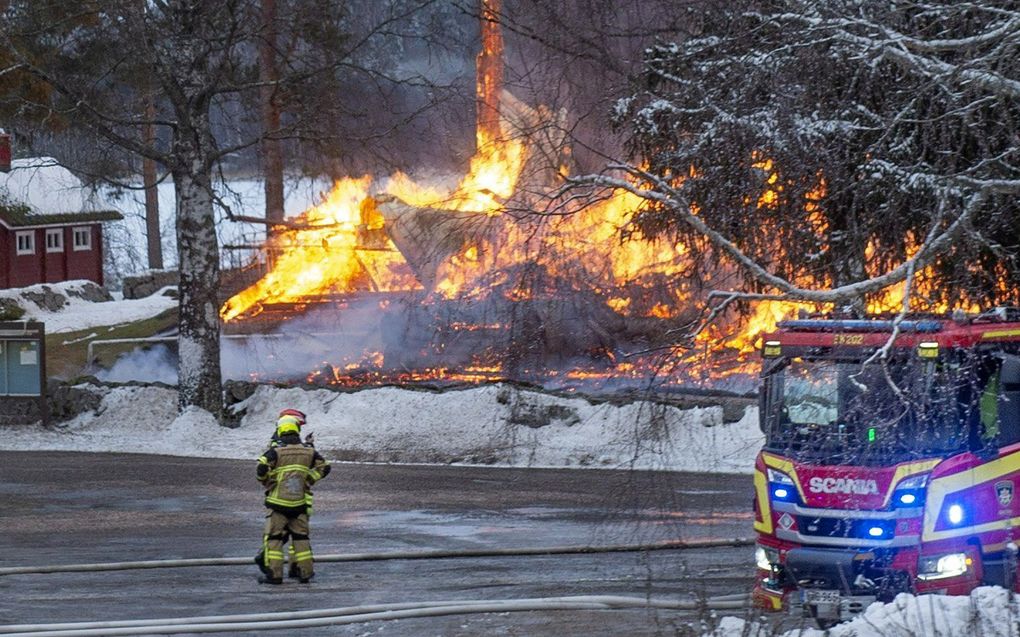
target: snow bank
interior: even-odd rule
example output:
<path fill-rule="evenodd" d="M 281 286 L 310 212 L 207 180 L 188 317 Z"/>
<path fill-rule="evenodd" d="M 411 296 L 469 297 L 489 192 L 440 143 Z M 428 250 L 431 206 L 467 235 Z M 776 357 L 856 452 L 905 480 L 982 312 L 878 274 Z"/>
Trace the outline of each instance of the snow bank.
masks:
<path fill-rule="evenodd" d="M 585 399 L 560 397 L 500 384 L 446 392 L 431 392 L 394 388 L 379 388 L 347 393 L 262 386 L 240 406 L 245 412 L 238 429 L 219 428 L 208 413 L 196 409 L 177 415 L 177 391 L 153 386 L 102 388 L 104 395 L 100 408 L 50 430 L 37 426 L 0 428 L 0 448 L 130 452 L 247 459 L 259 455 L 273 430 L 277 413 L 283 408 L 298 408 L 309 414 L 306 430 L 315 433 L 316 447 L 331 459 L 393 462 L 484 464 L 506 466 L 624 468 L 699 471 L 722 473 L 750 472 L 762 440 L 755 408 L 748 408 L 739 423 L 722 423 L 722 407 L 682 409 L 649 402 L 591 404 Z"/>
<path fill-rule="evenodd" d="M 923 595 L 900 594 L 890 604 L 874 603 L 862 614 L 851 621 L 839 625 L 827 631 L 812 629 L 799 629 L 782 633 L 783 637 L 918 637 L 924 635 L 937 635 L 941 637 L 965 637 L 975 635 L 983 637 L 1020 637 L 1020 598 L 999 587 L 980 587 L 967 596 Z M 770 626 L 733 617 L 724 617 L 714 631 L 706 633 L 705 637 L 770 637 L 777 634 Z"/>
<path fill-rule="evenodd" d="M 109 326 L 147 319 L 177 306 L 177 300 L 164 295 L 162 290 L 149 297 L 135 300 L 118 300 L 95 302 L 87 300 L 78 292 L 83 286 L 95 284 L 90 281 L 73 280 L 59 283 L 33 285 L 28 287 L 0 290 L 0 297 L 13 299 L 26 311 L 21 320 L 37 320 L 45 323 L 47 333 L 56 333 L 88 329 L 94 327 Z M 67 298 L 63 306 L 55 310 L 47 309 L 29 299 L 26 295 L 44 295 L 51 296 L 54 292 Z"/>

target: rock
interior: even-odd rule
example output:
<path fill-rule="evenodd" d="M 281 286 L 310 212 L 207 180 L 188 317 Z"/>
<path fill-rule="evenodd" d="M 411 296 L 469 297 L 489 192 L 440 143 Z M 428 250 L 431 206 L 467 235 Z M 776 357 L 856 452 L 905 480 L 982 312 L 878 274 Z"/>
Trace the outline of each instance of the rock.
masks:
<path fill-rule="evenodd" d="M 512 407 L 509 419 L 510 424 L 523 425 L 532 428 L 538 428 L 558 423 L 568 426 L 572 426 L 580 422 L 580 418 L 575 409 L 562 405 L 538 405 L 520 401 Z"/>
<path fill-rule="evenodd" d="M 223 427 L 232 428 L 238 428 L 246 412 L 245 408 L 239 404 L 251 397 L 258 387 L 258 383 L 236 380 L 228 380 L 223 383 L 225 407 L 220 423 Z"/>
<path fill-rule="evenodd" d="M 226 380 L 224 384 L 225 403 L 228 407 L 232 405 L 246 400 L 252 396 L 259 386 L 257 383 L 239 380 Z"/>
<path fill-rule="evenodd" d="M 25 310 L 17 302 L 12 299 L 6 298 L 0 298 L 0 321 L 9 321 L 21 319 L 25 315 Z"/>
<path fill-rule="evenodd" d="M 40 292 L 30 291 L 22 291 L 20 296 L 32 302 L 42 309 L 52 312 L 60 311 L 67 303 L 67 298 L 62 294 L 53 290 L 49 286 L 43 285 Z"/>
<path fill-rule="evenodd" d="M 0 426 L 15 426 L 36 424 L 41 421 L 40 402 L 37 398 L 19 397 L 10 397 L 0 402 Z"/>
<path fill-rule="evenodd" d="M 496 400 L 499 404 L 508 405 L 510 409 L 508 420 L 510 424 L 521 425 L 533 428 L 538 428 L 557 423 L 570 427 L 581 422 L 580 416 L 574 408 L 559 404 L 542 404 L 535 402 L 527 395 L 508 385 L 502 385 L 497 393 Z"/>
<path fill-rule="evenodd" d="M 77 287 L 66 289 L 67 294 L 93 303 L 113 301 L 113 298 L 107 289 L 91 281 L 87 281 Z"/>
<path fill-rule="evenodd" d="M 88 385 L 69 385 L 51 380 L 48 384 L 48 398 L 51 424 L 69 420 L 83 413 L 98 409 L 102 401 L 104 390 L 99 387 Z"/>
<path fill-rule="evenodd" d="M 139 275 L 124 277 L 122 282 L 123 288 L 124 299 L 136 299 L 148 297 L 166 286 L 179 286 L 179 273 L 175 270 L 152 270 Z"/>

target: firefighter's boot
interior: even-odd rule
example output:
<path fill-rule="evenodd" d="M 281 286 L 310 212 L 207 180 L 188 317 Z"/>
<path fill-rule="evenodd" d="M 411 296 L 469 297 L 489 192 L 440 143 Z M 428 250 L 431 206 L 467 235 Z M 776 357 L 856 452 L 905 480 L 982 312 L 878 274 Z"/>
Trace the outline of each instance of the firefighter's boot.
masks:
<path fill-rule="evenodd" d="M 261 550 L 254 556 L 254 562 L 258 567 L 262 574 L 268 576 L 270 572 L 265 563 L 265 555 L 263 550 Z"/>

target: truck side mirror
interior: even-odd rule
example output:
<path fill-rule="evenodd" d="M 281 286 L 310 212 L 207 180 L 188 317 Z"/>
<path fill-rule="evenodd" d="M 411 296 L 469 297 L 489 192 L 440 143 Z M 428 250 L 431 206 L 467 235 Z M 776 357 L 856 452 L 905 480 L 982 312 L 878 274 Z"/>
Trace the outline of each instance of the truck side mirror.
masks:
<path fill-rule="evenodd" d="M 997 402 L 1000 427 L 1000 445 L 1005 446 L 1020 442 L 1020 357 L 1005 354 L 1000 372 L 1000 389 Z"/>

